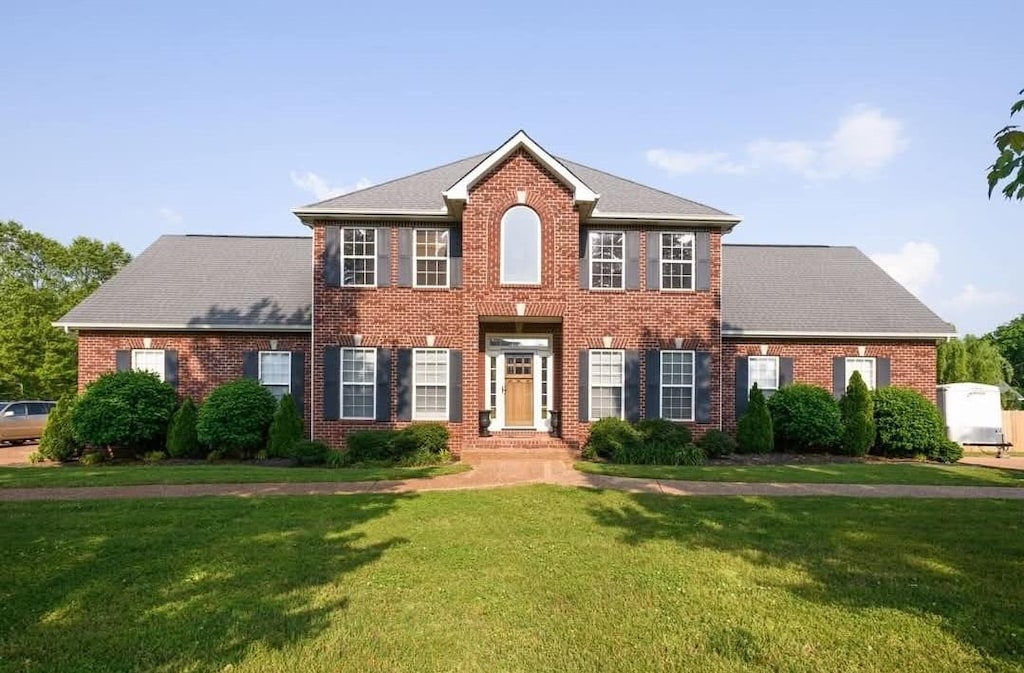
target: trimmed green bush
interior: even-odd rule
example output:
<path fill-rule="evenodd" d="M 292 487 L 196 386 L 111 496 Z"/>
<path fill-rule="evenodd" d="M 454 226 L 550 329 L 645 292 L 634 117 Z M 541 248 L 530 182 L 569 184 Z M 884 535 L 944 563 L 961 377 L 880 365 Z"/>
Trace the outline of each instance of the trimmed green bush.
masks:
<path fill-rule="evenodd" d="M 944 463 L 954 463 L 959 461 L 963 456 L 963 449 L 960 444 L 952 440 L 945 439 L 934 448 L 928 455 L 929 459 Z"/>
<path fill-rule="evenodd" d="M 930 401 L 915 390 L 897 387 L 887 387 L 875 391 L 873 396 L 876 433 L 875 452 L 883 456 L 896 457 L 912 457 L 917 453 L 932 458 L 949 451 L 945 444 L 947 440 L 943 421 L 937 407 Z"/>
<path fill-rule="evenodd" d="M 80 464 L 84 466 L 90 466 L 97 465 L 105 461 L 106 457 L 104 453 L 100 451 L 87 451 L 82 454 L 79 459 Z"/>
<path fill-rule="evenodd" d="M 199 441 L 205 445 L 241 458 L 249 457 L 266 446 L 267 433 L 277 406 L 275 398 L 268 389 L 251 379 L 242 379 L 222 384 L 213 390 L 199 409 L 196 427 Z"/>
<path fill-rule="evenodd" d="M 823 388 L 813 385 L 796 383 L 786 386 L 775 392 L 768 401 L 768 407 L 771 415 L 776 448 L 785 451 L 807 452 L 826 451 L 839 447 L 843 436 L 842 420 L 838 404 L 831 394 Z"/>
<path fill-rule="evenodd" d="M 404 465 L 426 465 L 446 462 L 451 459 L 448 452 L 449 432 L 446 426 L 440 423 L 414 423 L 400 430 L 367 430 L 351 433 L 347 439 L 346 463 L 350 464 L 374 462 L 392 462 Z"/>
<path fill-rule="evenodd" d="M 452 458 L 450 451 L 447 448 L 439 452 L 434 452 L 424 448 L 420 448 L 412 453 L 402 457 L 397 463 L 403 467 L 420 467 L 441 464 L 451 462 Z"/>
<path fill-rule="evenodd" d="M 736 451 L 737 447 L 737 442 L 730 434 L 724 431 L 716 429 L 713 429 L 706 432 L 697 443 L 707 458 L 720 458 L 730 455 Z"/>
<path fill-rule="evenodd" d="M 174 458 L 201 458 L 203 453 L 198 439 L 196 427 L 198 410 L 191 398 L 186 398 L 179 407 L 173 416 L 168 433 L 166 448 L 168 455 Z"/>
<path fill-rule="evenodd" d="M 143 462 L 149 464 L 153 464 L 161 462 L 166 459 L 167 455 L 164 451 L 151 451 L 144 454 L 142 458 Z"/>
<path fill-rule="evenodd" d="M 347 463 L 361 463 L 394 460 L 394 441 L 397 431 L 388 429 L 374 430 L 355 431 L 348 435 L 346 442 L 347 450 L 345 454 Z"/>
<path fill-rule="evenodd" d="M 284 458 L 290 456 L 292 446 L 297 442 L 303 439 L 304 434 L 303 421 L 290 394 L 286 394 L 278 402 L 269 431 L 268 456 L 278 458 Z"/>
<path fill-rule="evenodd" d="M 774 433 L 772 417 L 763 394 L 755 382 L 750 391 L 748 405 L 738 421 L 737 434 L 737 452 L 747 454 L 767 453 L 774 450 Z"/>
<path fill-rule="evenodd" d="M 448 449 L 449 433 L 447 427 L 440 423 L 414 423 L 398 431 L 393 440 L 392 456 L 396 459 L 400 460 L 419 451 L 423 451 L 438 454 Z"/>
<path fill-rule="evenodd" d="M 123 450 L 136 454 L 164 447 L 169 422 L 177 405 L 176 394 L 172 386 L 163 382 L 153 373 L 137 371 L 123 371 L 104 374 L 87 387 L 74 406 L 72 417 L 75 437 L 85 445 L 117 451 Z"/>
<path fill-rule="evenodd" d="M 300 466 L 311 466 L 322 465 L 326 463 L 331 453 L 331 448 L 321 441 L 300 440 L 292 445 L 290 457 L 295 465 Z"/>
<path fill-rule="evenodd" d="M 875 439 L 874 406 L 872 396 L 859 372 L 855 371 L 852 375 L 845 394 L 840 402 L 840 409 L 843 426 L 843 435 L 841 443 L 844 453 L 854 456 L 865 456 L 874 443 Z"/>
<path fill-rule="evenodd" d="M 38 452 L 46 459 L 54 461 L 64 461 L 68 460 L 77 454 L 81 448 L 74 435 L 73 412 L 78 399 L 77 395 L 70 394 L 62 397 L 49 415 L 43 435 L 39 443 Z"/>
<path fill-rule="evenodd" d="M 631 455 L 639 450 L 639 446 L 642 442 L 642 434 L 625 420 L 612 417 L 607 417 L 594 422 L 583 451 L 583 457 L 588 458 L 598 457 L 608 460 L 615 460 L 616 455 L 622 456 Z"/>
<path fill-rule="evenodd" d="M 642 419 L 634 424 L 635 429 L 640 432 L 643 443 L 649 447 L 658 446 L 659 451 L 675 450 L 688 444 L 692 443 L 692 433 L 688 427 L 662 418 Z"/>

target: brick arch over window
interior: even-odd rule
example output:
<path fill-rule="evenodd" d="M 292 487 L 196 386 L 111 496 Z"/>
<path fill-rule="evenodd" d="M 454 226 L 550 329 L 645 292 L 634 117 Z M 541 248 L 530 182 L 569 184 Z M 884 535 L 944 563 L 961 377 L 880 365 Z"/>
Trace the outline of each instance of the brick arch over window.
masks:
<path fill-rule="evenodd" d="M 517 204 L 505 210 L 500 223 L 500 279 L 503 284 L 523 284 L 540 285 L 542 278 L 543 234 L 542 220 L 536 210 L 528 206 Z"/>

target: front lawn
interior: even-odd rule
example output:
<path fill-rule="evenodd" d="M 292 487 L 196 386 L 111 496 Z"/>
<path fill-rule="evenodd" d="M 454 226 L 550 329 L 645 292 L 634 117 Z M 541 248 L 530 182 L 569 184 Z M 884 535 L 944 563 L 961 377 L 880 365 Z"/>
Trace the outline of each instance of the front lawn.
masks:
<path fill-rule="evenodd" d="M 687 498 L 539 486 L 497 490 L 329 497 L 1 503 L 5 580 L 0 586 L 0 671 L 159 671 L 254 673 L 258 671 L 631 671 L 956 672 L 1022 670 L 1024 662 L 1024 504 L 1015 501 Z"/>
<path fill-rule="evenodd" d="M 466 471 L 472 468 L 464 464 L 455 464 L 421 467 L 315 468 L 277 467 L 231 464 L 185 465 L 106 465 L 94 466 L 0 467 L 0 488 L 74 487 L 155 484 L 264 483 L 289 483 L 374 481 L 427 478 Z"/>
<path fill-rule="evenodd" d="M 1024 471 L 961 465 L 947 465 L 923 463 L 896 463 L 882 464 L 860 463 L 832 463 L 801 465 L 723 465 L 675 466 L 625 465 L 579 461 L 575 466 L 579 471 L 591 474 L 673 480 L 732 482 L 773 482 L 938 485 L 963 486 L 1002 486 L 1017 487 L 1024 486 Z"/>

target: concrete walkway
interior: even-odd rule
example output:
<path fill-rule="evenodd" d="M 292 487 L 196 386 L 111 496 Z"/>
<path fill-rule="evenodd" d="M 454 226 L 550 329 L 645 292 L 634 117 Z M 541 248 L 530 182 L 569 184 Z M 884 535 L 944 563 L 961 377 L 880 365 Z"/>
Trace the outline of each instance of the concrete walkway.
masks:
<path fill-rule="evenodd" d="M 538 483 L 575 487 L 685 496 L 826 496 L 880 498 L 996 498 L 1024 500 L 1024 488 L 950 486 L 712 482 L 642 479 L 584 474 L 573 470 L 571 461 L 526 459 L 481 460 L 468 472 L 429 479 L 365 482 L 159 485 L 10 489 L 0 489 L 0 501 L 115 499 L 132 498 L 169 498 L 207 496 L 255 497 L 277 495 L 330 495 L 400 493 L 493 488 Z"/>

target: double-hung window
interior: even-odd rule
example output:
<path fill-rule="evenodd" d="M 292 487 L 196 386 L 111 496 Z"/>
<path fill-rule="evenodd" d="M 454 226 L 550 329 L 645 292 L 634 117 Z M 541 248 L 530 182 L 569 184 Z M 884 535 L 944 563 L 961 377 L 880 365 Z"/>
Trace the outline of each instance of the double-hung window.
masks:
<path fill-rule="evenodd" d="M 376 348 L 341 348 L 341 417 L 345 419 L 367 420 L 375 418 Z"/>
<path fill-rule="evenodd" d="M 136 371 L 143 371 L 155 373 L 161 381 L 165 381 L 165 354 L 164 350 L 158 349 L 134 349 L 131 354 L 132 362 L 132 369 Z"/>
<path fill-rule="evenodd" d="M 449 374 L 449 351 L 445 349 L 415 349 L 413 353 L 413 420 L 446 420 L 448 416 Z"/>
<path fill-rule="evenodd" d="M 748 391 L 756 383 L 760 391 L 764 392 L 768 391 L 775 392 L 779 386 L 779 358 L 774 356 L 752 356 L 747 358 L 748 372 Z"/>
<path fill-rule="evenodd" d="M 846 379 L 845 383 L 848 388 L 852 374 L 856 371 L 860 373 L 863 380 L 869 390 L 874 390 L 876 386 L 876 361 L 874 357 L 849 357 L 845 359 L 845 373 Z"/>
<path fill-rule="evenodd" d="M 620 350 L 591 350 L 589 360 L 590 404 L 590 420 L 597 420 L 607 417 L 623 417 L 624 371 L 624 352 Z"/>
<path fill-rule="evenodd" d="M 415 234 L 415 287 L 437 287 L 444 288 L 449 286 L 449 229 L 416 229 Z"/>
<path fill-rule="evenodd" d="M 665 232 L 660 234 L 661 252 L 661 288 L 665 290 L 692 290 L 694 286 L 694 234 L 683 232 Z"/>
<path fill-rule="evenodd" d="M 595 289 L 622 289 L 624 285 L 624 258 L 625 254 L 624 243 L 624 232 L 593 231 L 589 233 L 590 256 L 590 288 Z"/>
<path fill-rule="evenodd" d="M 345 286 L 363 287 L 376 285 L 376 228 L 342 228 L 342 281 Z"/>
<path fill-rule="evenodd" d="M 287 351 L 259 351 L 259 370 L 258 375 L 260 384 L 267 388 L 279 400 L 291 391 L 291 353 Z"/>
<path fill-rule="evenodd" d="M 694 359 L 695 355 L 693 351 L 671 351 L 661 351 L 661 374 L 660 378 L 661 386 L 661 417 L 667 419 L 675 421 L 692 421 L 694 417 Z"/>

